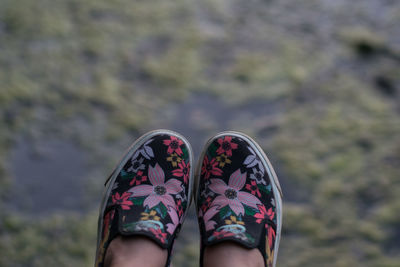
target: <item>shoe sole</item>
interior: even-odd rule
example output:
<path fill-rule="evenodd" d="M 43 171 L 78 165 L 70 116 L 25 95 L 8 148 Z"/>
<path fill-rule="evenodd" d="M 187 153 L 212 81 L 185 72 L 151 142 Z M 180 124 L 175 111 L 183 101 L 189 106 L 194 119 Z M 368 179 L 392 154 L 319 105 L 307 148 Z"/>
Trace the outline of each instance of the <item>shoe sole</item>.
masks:
<path fill-rule="evenodd" d="M 184 221 L 188 210 L 191 204 L 193 187 L 194 184 L 193 179 L 194 172 L 193 163 L 193 152 L 191 147 L 187 139 L 178 133 L 168 130 L 161 129 L 148 132 L 136 139 L 132 144 L 127 150 L 124 155 L 118 163 L 107 179 L 105 183 L 105 188 L 103 194 L 102 200 L 99 211 L 98 229 L 97 238 L 97 249 L 98 251 L 101 239 L 101 233 L 103 226 L 103 222 L 104 212 L 110 194 L 112 190 L 112 186 L 126 162 L 131 158 L 136 150 L 142 145 L 150 139 L 155 136 L 164 134 L 177 137 L 181 139 L 184 143 L 188 149 L 190 166 L 189 179 L 188 199 L 189 203 L 185 212 L 182 222 Z M 99 253 L 96 251 L 96 255 Z"/>
<path fill-rule="evenodd" d="M 246 141 L 260 158 L 263 164 L 266 168 L 270 178 L 270 182 L 272 186 L 274 197 L 276 204 L 277 223 L 276 240 L 275 238 L 273 267 L 277 266 L 276 265 L 277 258 L 280 240 L 281 239 L 282 217 L 282 199 L 283 195 L 279 181 L 271 163 L 263 150 L 252 138 L 245 134 L 239 132 L 233 131 L 227 131 L 219 133 L 208 140 L 201 154 L 196 167 L 195 176 L 194 198 L 197 199 L 200 179 L 201 173 L 201 166 L 206 152 L 211 143 L 218 138 L 225 136 L 232 136 L 240 138 Z M 196 211 L 198 210 L 197 201 L 195 201 Z"/>

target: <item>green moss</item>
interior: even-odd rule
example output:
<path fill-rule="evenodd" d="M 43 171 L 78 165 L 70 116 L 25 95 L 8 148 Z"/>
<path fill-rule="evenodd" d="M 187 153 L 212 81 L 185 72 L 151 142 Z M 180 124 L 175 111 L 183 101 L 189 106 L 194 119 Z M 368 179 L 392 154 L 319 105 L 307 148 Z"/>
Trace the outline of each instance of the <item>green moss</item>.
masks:
<path fill-rule="evenodd" d="M 0 259 L 2 266 L 12 266 L 18 263 L 22 265 L 41 266 L 48 264 L 56 264 L 60 266 L 87 266 L 92 263 L 94 254 L 95 232 L 92 227 L 95 225 L 96 216 L 92 214 L 86 216 L 68 215 L 65 214 L 48 218 L 40 219 L 33 223 L 27 219 L 17 219 L 18 222 L 8 216 L 1 218 L 8 225 L 12 224 L 13 230 L 7 234 L 0 237 L 2 245 L 1 246 Z"/>

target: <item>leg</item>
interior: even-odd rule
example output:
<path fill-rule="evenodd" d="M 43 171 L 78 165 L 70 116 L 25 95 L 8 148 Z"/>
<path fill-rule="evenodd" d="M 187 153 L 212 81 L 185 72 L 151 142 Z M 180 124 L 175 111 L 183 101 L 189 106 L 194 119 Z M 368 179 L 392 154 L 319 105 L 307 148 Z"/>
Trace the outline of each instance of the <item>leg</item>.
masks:
<path fill-rule="evenodd" d="M 117 236 L 111 243 L 107 250 L 105 258 L 105 267 L 139 267 L 143 266 L 154 267 L 164 267 L 167 259 L 167 250 L 163 249 L 154 242 L 149 239 L 145 237 L 138 236 L 134 237 L 129 237 Z"/>
<path fill-rule="evenodd" d="M 235 243 L 231 242 L 223 242 L 218 244 L 210 246 L 205 248 L 204 257 L 204 267 L 220 267 L 224 266 L 237 267 L 264 267 L 263 257 L 262 256 L 258 249 L 248 249 Z"/>

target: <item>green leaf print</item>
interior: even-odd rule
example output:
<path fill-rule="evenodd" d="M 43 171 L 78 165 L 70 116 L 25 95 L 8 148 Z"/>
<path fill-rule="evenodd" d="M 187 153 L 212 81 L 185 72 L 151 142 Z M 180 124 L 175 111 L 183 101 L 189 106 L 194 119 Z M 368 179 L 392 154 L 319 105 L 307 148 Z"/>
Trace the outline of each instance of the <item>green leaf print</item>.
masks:
<path fill-rule="evenodd" d="M 157 207 L 157 209 L 161 215 L 162 218 L 166 218 L 164 217 L 166 216 L 168 211 L 167 210 L 167 209 L 163 203 L 161 201 Z"/>
<path fill-rule="evenodd" d="M 182 156 L 182 157 L 185 161 L 188 160 L 189 156 L 189 153 L 187 147 L 186 147 L 182 148 L 183 155 Z"/>
<path fill-rule="evenodd" d="M 226 207 L 221 208 L 219 212 L 220 218 L 223 219 L 230 215 L 231 213 L 229 206 L 224 206 Z"/>
<path fill-rule="evenodd" d="M 209 146 L 208 153 L 210 157 L 211 158 L 215 158 L 217 156 L 216 151 L 218 149 L 216 145 L 213 143 Z"/>
<path fill-rule="evenodd" d="M 146 197 L 140 197 L 136 198 L 133 198 L 132 201 L 134 204 L 134 205 L 138 205 L 139 206 L 143 205 L 143 203 Z"/>
<path fill-rule="evenodd" d="M 257 212 L 255 210 L 249 207 L 245 206 L 245 214 L 251 216 L 255 216 L 253 215 Z"/>
<path fill-rule="evenodd" d="M 129 172 L 129 173 L 123 170 L 122 170 L 120 175 L 122 179 L 131 179 L 136 176 L 134 175 L 136 174 Z"/>

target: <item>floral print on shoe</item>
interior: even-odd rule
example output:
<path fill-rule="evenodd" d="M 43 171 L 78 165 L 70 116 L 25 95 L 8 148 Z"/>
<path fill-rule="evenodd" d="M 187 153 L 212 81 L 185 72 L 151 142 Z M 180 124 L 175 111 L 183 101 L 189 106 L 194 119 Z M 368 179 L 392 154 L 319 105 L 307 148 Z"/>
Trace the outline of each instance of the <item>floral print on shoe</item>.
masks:
<path fill-rule="evenodd" d="M 275 265 L 280 236 L 281 218 L 281 200 L 280 187 L 273 169 L 264 153 L 252 139 L 240 133 L 226 132 L 218 135 L 210 139 L 205 148 L 200 159 L 202 163 L 196 171 L 198 181 L 196 202 L 201 238 L 201 267 L 204 247 L 224 241 L 234 241 L 248 248 L 258 248 L 265 259 L 265 266 L 271 266 Z"/>
<path fill-rule="evenodd" d="M 168 260 L 166 265 L 169 266 L 172 246 L 184 220 L 191 196 L 192 176 L 192 154 L 190 146 L 186 140 L 178 134 L 164 130 L 160 130 L 145 134 L 134 143 L 115 170 L 107 183 L 102 205 L 100 210 L 96 267 L 102 267 L 107 247 L 117 235 L 129 236 L 134 235 L 144 235 L 153 240 L 163 248 L 168 249 Z"/>

